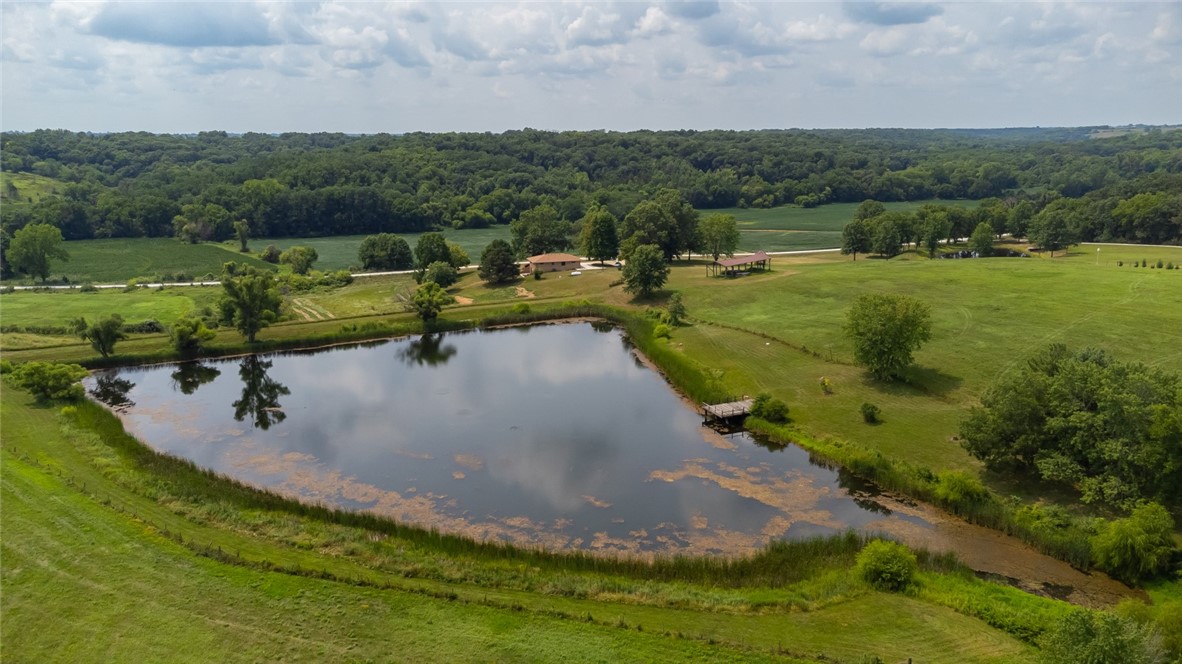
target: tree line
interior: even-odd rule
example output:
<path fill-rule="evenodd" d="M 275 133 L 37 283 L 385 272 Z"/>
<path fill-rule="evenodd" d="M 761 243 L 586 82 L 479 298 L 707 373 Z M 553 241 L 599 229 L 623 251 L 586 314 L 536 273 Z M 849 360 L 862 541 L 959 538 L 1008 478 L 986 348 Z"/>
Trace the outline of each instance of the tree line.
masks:
<path fill-rule="evenodd" d="M 574 223 L 597 206 L 621 219 L 661 191 L 672 190 L 692 208 L 812 206 L 835 202 L 983 199 L 1054 201 L 1079 227 L 1082 238 L 1157 243 L 1182 241 L 1178 196 L 1182 189 L 1182 132 L 1156 131 L 1103 139 L 1087 139 L 1087 130 L 962 131 L 918 130 L 546 132 L 528 129 L 497 134 L 461 133 L 351 136 L 342 134 L 230 134 L 160 135 L 141 133 L 94 134 L 52 130 L 3 134 L 2 170 L 53 178 L 55 193 L 38 201 L 6 191 L 0 226 L 7 235 L 32 222 L 57 226 L 66 239 L 180 236 L 192 242 L 234 238 L 236 221 L 245 222 L 251 237 L 393 233 L 510 224 L 532 209 L 549 208 L 558 219 Z"/>

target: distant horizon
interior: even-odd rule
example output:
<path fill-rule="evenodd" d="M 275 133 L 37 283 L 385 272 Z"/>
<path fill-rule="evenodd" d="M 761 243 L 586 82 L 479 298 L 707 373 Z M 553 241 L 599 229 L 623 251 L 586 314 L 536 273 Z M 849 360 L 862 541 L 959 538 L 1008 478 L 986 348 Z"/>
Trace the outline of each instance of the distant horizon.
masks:
<path fill-rule="evenodd" d="M 534 131 L 549 133 L 619 133 L 732 132 L 736 133 L 770 131 L 824 132 L 831 131 L 992 131 L 1107 129 L 1182 129 L 1182 122 L 1162 124 L 1137 123 L 1115 124 L 1002 126 L 959 126 L 925 127 L 881 126 L 851 127 L 770 127 L 748 128 L 673 128 L 661 129 L 647 128 L 625 129 L 592 128 L 588 129 L 555 129 L 526 126 L 499 130 L 442 130 L 436 131 L 418 130 L 355 132 L 326 129 L 318 130 L 250 130 L 234 131 L 216 128 L 175 131 L 152 131 L 137 129 L 103 130 L 85 129 L 73 129 L 65 127 L 39 127 L 32 129 L 0 129 L 4 133 L 32 133 L 38 131 L 63 131 L 99 135 L 130 133 L 145 133 L 157 135 L 184 136 L 195 136 L 205 133 L 225 133 L 229 136 L 243 136 L 249 134 L 259 134 L 271 136 L 281 136 L 285 134 L 339 134 L 358 137 L 383 135 L 434 134 L 486 134 L 501 135 L 513 132 Z"/>
<path fill-rule="evenodd" d="M 100 133 L 135 131 L 170 134 L 210 131 L 278 133 L 505 132 L 514 127 L 563 127 L 552 131 L 711 130 L 893 128 L 903 129 L 1167 126 L 1182 122 L 1176 95 L 1182 88 L 1182 2 L 990 3 L 940 2 L 745 3 L 728 0 L 652 0 L 648 2 L 516 2 L 383 4 L 364 2 L 275 3 L 249 0 L 222 2 L 52 1 L 0 4 L 3 32 L 0 126 L 7 131 L 54 127 Z"/>

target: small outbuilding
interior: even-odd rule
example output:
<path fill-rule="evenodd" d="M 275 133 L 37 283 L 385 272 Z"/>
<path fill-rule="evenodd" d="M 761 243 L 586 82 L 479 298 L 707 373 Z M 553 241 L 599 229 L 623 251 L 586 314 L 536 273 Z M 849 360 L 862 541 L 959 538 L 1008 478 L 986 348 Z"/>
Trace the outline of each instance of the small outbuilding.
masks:
<path fill-rule="evenodd" d="M 712 276 L 721 276 L 734 277 L 755 271 L 770 270 L 771 258 L 765 251 L 759 251 L 751 255 L 717 260 L 708 267 L 708 273 Z"/>
<path fill-rule="evenodd" d="M 549 253 L 530 257 L 524 270 L 525 275 L 535 272 L 551 272 L 571 270 L 576 270 L 581 267 L 582 259 L 574 255 L 563 253 Z"/>

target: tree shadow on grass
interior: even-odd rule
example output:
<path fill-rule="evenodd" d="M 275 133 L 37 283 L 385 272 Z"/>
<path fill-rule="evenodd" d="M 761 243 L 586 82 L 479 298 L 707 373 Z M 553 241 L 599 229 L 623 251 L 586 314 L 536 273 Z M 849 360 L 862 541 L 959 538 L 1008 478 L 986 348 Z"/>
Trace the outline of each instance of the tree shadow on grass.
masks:
<path fill-rule="evenodd" d="M 903 378 L 886 381 L 876 379 L 866 372 L 863 376 L 863 385 L 882 393 L 894 396 L 931 396 L 946 400 L 949 394 L 959 388 L 963 383 L 963 378 L 946 373 L 937 368 L 912 366 L 905 371 Z"/>

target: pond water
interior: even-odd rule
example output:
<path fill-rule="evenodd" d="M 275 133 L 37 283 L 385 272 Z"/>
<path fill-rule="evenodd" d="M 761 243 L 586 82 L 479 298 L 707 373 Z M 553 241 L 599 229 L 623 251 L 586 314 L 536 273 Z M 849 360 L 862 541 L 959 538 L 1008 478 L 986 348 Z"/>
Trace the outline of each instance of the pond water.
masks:
<path fill-rule="evenodd" d="M 620 331 L 603 324 L 579 323 L 430 336 L 319 350 L 97 372 L 87 383 L 91 394 L 117 408 L 130 432 L 156 448 L 249 483 L 313 501 L 384 514 L 400 520 L 476 537 L 557 548 L 579 548 L 618 552 L 748 553 L 775 538 L 794 538 L 853 529 L 893 531 L 931 528 L 921 516 L 894 511 L 844 474 L 812 463 L 801 448 L 764 446 L 745 433 L 723 435 L 702 427 L 700 416 L 634 355 Z"/>

